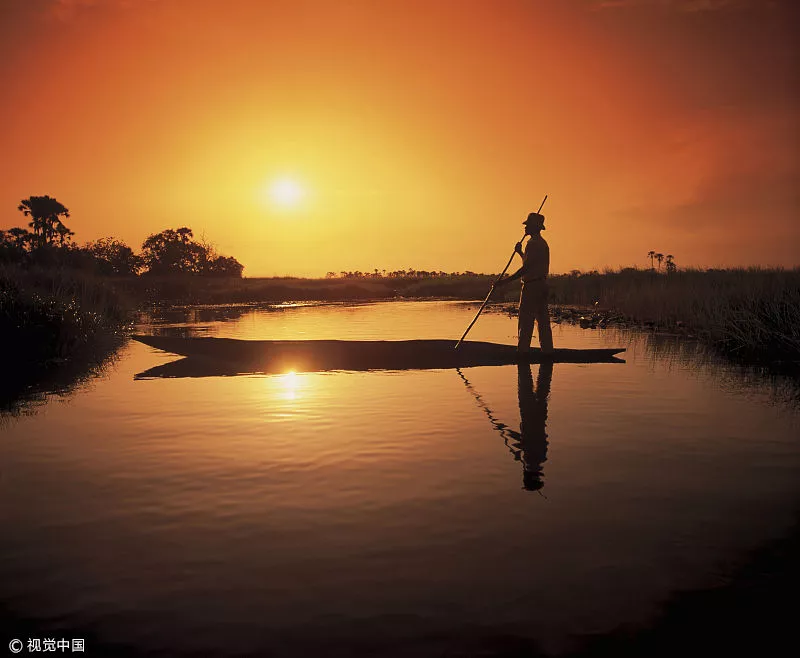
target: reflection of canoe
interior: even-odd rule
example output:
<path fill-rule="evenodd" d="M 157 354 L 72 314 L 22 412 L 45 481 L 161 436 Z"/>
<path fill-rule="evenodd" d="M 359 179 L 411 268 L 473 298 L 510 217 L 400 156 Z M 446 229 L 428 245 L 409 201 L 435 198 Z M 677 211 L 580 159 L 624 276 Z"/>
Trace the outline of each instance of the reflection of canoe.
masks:
<path fill-rule="evenodd" d="M 536 349 L 521 359 L 514 346 L 483 342 L 464 342 L 457 351 L 452 340 L 366 341 L 315 340 L 301 341 L 256 341 L 215 338 L 187 338 L 164 336 L 133 336 L 136 340 L 158 349 L 184 356 L 225 365 L 224 370 L 232 372 L 268 372 L 342 370 L 383 370 L 432 369 L 529 363 L 538 363 L 544 360 L 574 363 L 618 362 L 613 355 L 623 352 L 624 348 L 606 349 L 557 349 L 551 360 Z"/>

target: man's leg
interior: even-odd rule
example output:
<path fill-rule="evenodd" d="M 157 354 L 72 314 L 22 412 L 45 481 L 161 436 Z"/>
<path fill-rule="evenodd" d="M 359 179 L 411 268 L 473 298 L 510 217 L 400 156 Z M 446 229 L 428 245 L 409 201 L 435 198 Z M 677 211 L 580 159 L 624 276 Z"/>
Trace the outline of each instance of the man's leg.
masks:
<path fill-rule="evenodd" d="M 526 286 L 523 284 L 520 300 L 518 320 L 518 351 L 529 351 L 530 349 L 534 326 L 535 316 L 534 300 L 532 299 L 531 290 L 526 290 Z"/>
<path fill-rule="evenodd" d="M 538 328 L 540 345 L 543 353 L 553 353 L 553 342 L 548 305 L 548 293 L 545 286 L 542 293 L 538 296 L 535 315 Z"/>

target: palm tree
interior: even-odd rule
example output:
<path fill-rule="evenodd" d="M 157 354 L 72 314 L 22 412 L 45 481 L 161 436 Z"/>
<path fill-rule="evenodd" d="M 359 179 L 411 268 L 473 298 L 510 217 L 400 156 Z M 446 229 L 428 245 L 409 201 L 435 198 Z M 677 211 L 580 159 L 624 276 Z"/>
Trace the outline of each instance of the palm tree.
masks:
<path fill-rule="evenodd" d="M 63 223 L 61 218 L 69 218 L 69 210 L 54 198 L 46 196 L 32 196 L 21 201 L 17 209 L 27 216 L 32 217 L 29 225 L 32 229 L 36 240 L 40 246 L 53 243 L 57 236 L 62 244 L 73 234 Z"/>
<path fill-rule="evenodd" d="M 666 255 L 666 272 L 673 272 L 677 269 L 673 259 L 675 257 L 671 254 Z"/>
<path fill-rule="evenodd" d="M 655 258 L 659 263 L 659 264 L 658 268 L 660 272 L 661 265 L 664 259 L 664 255 L 661 253 L 655 253 Z"/>
<path fill-rule="evenodd" d="M 654 267 L 653 260 L 654 256 L 655 258 L 655 251 L 652 250 L 648 252 L 647 256 L 650 258 L 651 262 L 651 270 L 655 269 Z"/>

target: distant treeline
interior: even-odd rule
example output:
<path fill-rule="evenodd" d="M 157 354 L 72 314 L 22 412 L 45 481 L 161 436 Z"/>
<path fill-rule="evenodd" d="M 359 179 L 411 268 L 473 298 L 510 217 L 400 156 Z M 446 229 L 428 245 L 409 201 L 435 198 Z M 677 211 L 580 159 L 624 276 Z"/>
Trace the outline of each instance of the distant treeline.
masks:
<path fill-rule="evenodd" d="M 330 271 L 326 273 L 325 279 L 379 279 L 383 278 L 398 279 L 413 278 L 411 279 L 430 278 L 453 277 L 476 277 L 493 276 L 480 273 L 476 273 L 468 270 L 463 272 L 447 272 L 439 270 L 417 270 L 411 268 L 407 269 L 387 271 L 386 269 L 381 270 L 377 269 L 365 272 L 359 271 L 342 271 L 338 272 Z"/>
<path fill-rule="evenodd" d="M 64 221 L 69 218 L 68 208 L 50 196 L 33 196 L 22 200 L 18 208 L 30 221 L 27 228 L 17 227 L 0 231 L 0 264 L 11 265 L 27 268 L 70 268 L 105 276 L 128 277 L 140 275 L 192 275 L 222 277 L 242 277 L 243 266 L 234 258 L 218 254 L 214 245 L 202 239 L 196 240 L 190 228 L 167 229 L 159 233 L 148 236 L 143 243 L 139 254 L 121 240 L 109 237 L 79 245 L 73 241 L 74 232 L 65 225 Z"/>

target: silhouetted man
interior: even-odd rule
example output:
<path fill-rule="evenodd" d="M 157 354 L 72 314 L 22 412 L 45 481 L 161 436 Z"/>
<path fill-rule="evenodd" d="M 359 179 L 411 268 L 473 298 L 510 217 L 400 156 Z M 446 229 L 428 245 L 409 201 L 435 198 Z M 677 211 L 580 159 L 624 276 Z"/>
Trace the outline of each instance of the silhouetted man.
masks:
<path fill-rule="evenodd" d="M 517 243 L 516 252 L 523 258 L 523 264 L 516 272 L 501 279 L 496 285 L 505 285 L 519 278 L 523 280 L 520 300 L 518 322 L 518 352 L 529 352 L 534 328 L 534 322 L 538 323 L 539 341 L 543 354 L 553 354 L 553 345 L 548 306 L 548 289 L 546 280 L 549 273 L 549 246 L 540 233 L 545 229 L 544 216 L 539 213 L 530 213 L 525 221 L 526 234 L 531 236 L 523 252 L 522 242 Z"/>

